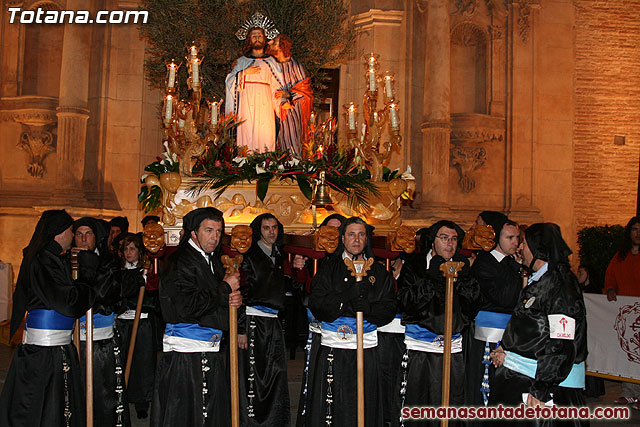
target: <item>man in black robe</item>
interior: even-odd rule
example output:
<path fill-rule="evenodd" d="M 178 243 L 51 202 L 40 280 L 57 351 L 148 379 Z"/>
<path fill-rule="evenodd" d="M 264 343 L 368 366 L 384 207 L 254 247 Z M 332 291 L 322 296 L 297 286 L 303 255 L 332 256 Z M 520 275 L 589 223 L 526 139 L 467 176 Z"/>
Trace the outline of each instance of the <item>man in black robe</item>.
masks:
<path fill-rule="evenodd" d="M 242 288 L 244 302 L 246 306 L 246 325 L 239 329 L 246 330 L 247 334 L 239 336 L 239 344 L 242 349 L 239 360 L 241 417 L 244 426 L 262 426 L 285 427 L 290 425 L 290 404 L 286 368 L 286 355 L 283 331 L 277 313 L 284 308 L 286 290 L 292 286 L 291 269 L 286 267 L 281 247 L 284 230 L 282 224 L 271 214 L 266 213 L 258 216 L 252 221 L 251 226 L 253 232 L 252 245 L 243 258 L 242 269 L 244 280 Z M 304 258 L 297 254 L 292 262 L 295 269 L 304 268 Z"/>
<path fill-rule="evenodd" d="M 243 302 L 239 290 L 239 274 L 225 274 L 217 253 L 224 230 L 224 220 L 219 210 L 210 207 L 193 210 L 183 218 L 183 234 L 177 250 L 170 258 L 167 270 L 162 272 L 160 282 L 160 305 L 166 325 L 163 341 L 163 353 L 158 366 L 151 413 L 151 426 L 230 426 L 230 414 L 229 383 L 225 352 L 221 345 L 222 336 L 229 330 L 229 305 L 240 306 Z"/>
<path fill-rule="evenodd" d="M 458 254 L 464 234 L 461 228 L 452 221 L 442 220 L 431 226 L 421 242 L 425 244 L 420 254 L 404 264 L 398 282 L 398 301 L 405 329 L 405 343 L 407 350 L 403 359 L 403 371 L 400 375 L 398 417 L 392 425 L 404 425 L 403 420 L 399 419 L 401 407 L 422 406 L 441 406 L 442 374 L 444 345 L 443 338 L 445 327 L 446 281 L 439 266 L 448 261 L 464 262 L 463 266 L 454 285 L 452 323 L 450 404 L 453 406 L 462 405 L 464 396 L 464 364 L 462 352 L 462 333 L 475 316 L 479 305 L 479 287 L 477 281 L 470 275 L 468 258 Z M 420 425 L 439 425 L 440 420 L 424 420 Z M 414 420 L 410 425 L 419 425 Z"/>
<path fill-rule="evenodd" d="M 357 426 L 356 343 L 356 312 L 362 312 L 364 317 L 363 331 L 364 335 L 365 425 L 378 426 L 383 424 L 382 394 L 377 343 L 377 325 L 385 325 L 393 319 L 396 309 L 393 278 L 381 264 L 374 262 L 365 273 L 362 281 L 356 282 L 355 274 L 346 266 L 348 262 L 373 260 L 371 245 L 372 228 L 359 218 L 351 217 L 344 222 L 340 230 L 343 251 L 326 259 L 312 281 L 309 305 L 313 314 L 322 324 L 322 344 L 318 354 L 316 370 L 309 396 L 306 421 L 308 426 Z"/>
<path fill-rule="evenodd" d="M 125 367 L 126 353 L 121 352 L 121 342 L 117 332 L 114 328 L 115 320 L 114 312 L 120 303 L 120 284 L 116 277 L 119 270 L 119 263 L 107 249 L 97 249 L 97 243 L 108 238 L 107 233 L 98 219 L 88 217 L 84 217 L 75 221 L 73 225 L 75 246 L 93 252 L 99 256 L 100 262 L 94 283 L 96 296 L 93 307 L 93 390 L 94 426 L 101 427 L 130 426 L 130 419 L 123 372 Z M 81 361 L 86 359 L 86 315 L 80 318 Z M 84 372 L 85 366 L 83 362 L 82 367 Z"/>
<path fill-rule="evenodd" d="M 519 243 L 520 230 L 517 224 L 501 214 L 484 221 L 493 228 L 495 235 L 495 246 L 490 252 L 480 251 L 470 271 L 479 283 L 482 300 L 482 305 L 474 323 L 470 325 L 469 337 L 465 345 L 465 375 L 466 379 L 465 390 L 465 403 L 474 406 L 487 405 L 491 384 L 495 371 L 490 359 L 490 354 L 498 344 L 515 306 L 522 288 L 521 265 L 515 258 Z"/>
<path fill-rule="evenodd" d="M 523 247 L 523 262 L 534 271 L 527 286 L 523 289 L 518 303 L 504 333 L 501 346 L 493 352 L 494 363 L 500 366 L 496 372 L 490 398 L 490 405 L 517 406 L 524 402 L 527 406 L 542 406 L 552 403 L 561 406 L 586 406 L 581 391 L 585 384 L 585 362 L 587 355 L 587 328 L 585 306 L 577 279 L 571 271 L 568 259 L 571 251 L 562 238 L 560 228 L 553 223 L 537 223 L 526 229 Z M 535 419 L 528 422 L 532 425 L 555 425 L 555 419 Z M 573 425 L 588 425 L 588 421 L 575 419 Z M 522 419 L 513 424 L 522 425 Z M 572 424 L 568 419 L 564 424 Z"/>
<path fill-rule="evenodd" d="M 48 425 L 80 427 L 85 425 L 85 401 L 77 352 L 71 343 L 73 324 L 93 303 L 95 293 L 91 286 L 98 266 L 98 256 L 88 251 L 78 252 L 79 278 L 73 281 L 69 258 L 62 254 L 71 248 L 73 237 L 72 225 L 74 220 L 63 210 L 50 210 L 44 212 L 39 220 L 29 244 L 24 251 L 13 299 L 13 310 L 11 324 L 11 337 L 16 332 L 28 310 L 23 341 L 16 349 L 0 398 L 0 426 Z"/>

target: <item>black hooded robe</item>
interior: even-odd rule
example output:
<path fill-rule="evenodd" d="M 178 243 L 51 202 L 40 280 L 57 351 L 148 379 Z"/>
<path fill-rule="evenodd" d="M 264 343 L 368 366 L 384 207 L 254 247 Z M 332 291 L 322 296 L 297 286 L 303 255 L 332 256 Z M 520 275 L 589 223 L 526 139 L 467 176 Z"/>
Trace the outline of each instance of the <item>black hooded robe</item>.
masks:
<path fill-rule="evenodd" d="M 325 261 L 313 279 L 309 301 L 310 309 L 318 320 L 324 322 L 333 322 L 340 317 L 355 318 L 356 313 L 352 306 L 353 301 L 361 295 L 368 301 L 370 308 L 369 312 L 364 314 L 364 320 L 374 325 L 385 325 L 394 318 L 396 309 L 394 286 L 392 276 L 382 265 L 374 262 L 367 276 L 358 284 L 345 265 L 341 256 L 336 254 Z M 316 370 L 309 391 L 306 422 L 308 426 L 324 427 L 329 416 L 334 427 L 351 427 L 357 424 L 357 396 L 356 353 L 355 349 L 332 348 L 322 344 L 318 353 Z M 364 349 L 365 409 L 365 426 L 383 426 L 382 385 L 380 378 L 378 347 Z M 323 334 L 328 332 L 323 324 Z"/>
<path fill-rule="evenodd" d="M 227 283 L 223 282 L 224 270 L 221 263 L 217 257 L 212 257 L 214 273 L 204 256 L 187 242 L 171 256 L 169 269 L 161 275 L 160 288 L 160 303 L 163 317 L 167 325 L 185 323 L 194 324 L 223 331 L 222 343 L 219 352 L 190 352 L 164 351 L 158 364 L 151 411 L 151 426 L 180 426 L 207 427 L 230 426 L 230 401 L 227 346 L 224 340 L 229 328 L 229 296 L 231 289 Z"/>

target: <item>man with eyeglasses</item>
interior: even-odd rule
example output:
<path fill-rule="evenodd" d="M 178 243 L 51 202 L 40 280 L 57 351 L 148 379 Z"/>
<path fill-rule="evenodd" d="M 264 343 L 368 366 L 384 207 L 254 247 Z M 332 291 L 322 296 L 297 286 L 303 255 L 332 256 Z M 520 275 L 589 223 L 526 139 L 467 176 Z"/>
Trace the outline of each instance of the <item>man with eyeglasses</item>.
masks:
<path fill-rule="evenodd" d="M 423 256 L 417 257 L 403 266 L 398 282 L 398 303 L 406 329 L 405 334 L 405 342 L 407 349 L 403 361 L 403 371 L 400 376 L 399 408 L 417 406 L 439 406 L 442 400 L 441 387 L 444 342 L 446 281 L 439 267 L 446 261 L 457 261 L 465 263 L 454 286 L 453 307 L 450 405 L 454 406 L 462 405 L 464 396 L 464 364 L 462 352 L 462 331 L 476 316 L 480 293 L 478 283 L 470 274 L 469 260 L 458 253 L 464 234 L 461 228 L 452 221 L 442 220 L 429 227 L 422 251 Z M 429 425 L 429 420 L 420 425 Z M 435 424 L 439 420 L 430 420 Z"/>

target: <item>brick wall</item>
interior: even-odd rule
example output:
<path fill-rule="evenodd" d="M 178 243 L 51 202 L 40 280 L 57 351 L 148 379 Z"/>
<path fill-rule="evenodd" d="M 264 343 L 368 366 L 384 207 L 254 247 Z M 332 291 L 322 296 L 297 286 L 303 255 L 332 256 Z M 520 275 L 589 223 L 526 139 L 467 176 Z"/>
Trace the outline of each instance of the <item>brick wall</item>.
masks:
<path fill-rule="evenodd" d="M 605 224 L 625 224 L 630 217 L 635 216 L 640 142 L 640 21 L 638 17 L 640 1 L 612 1 L 576 0 L 575 56 L 575 93 L 574 160 L 573 183 L 575 226 L 576 231 L 586 226 Z M 614 145 L 614 135 L 626 136 L 626 145 Z"/>

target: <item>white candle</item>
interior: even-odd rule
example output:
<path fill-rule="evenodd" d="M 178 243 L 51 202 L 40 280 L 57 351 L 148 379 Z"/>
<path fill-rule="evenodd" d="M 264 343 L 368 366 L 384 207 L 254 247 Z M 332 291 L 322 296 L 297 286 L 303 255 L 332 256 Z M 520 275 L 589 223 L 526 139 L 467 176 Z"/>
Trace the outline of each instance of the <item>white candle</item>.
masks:
<path fill-rule="evenodd" d="M 214 127 L 217 125 L 218 119 L 218 114 L 219 102 L 215 101 L 211 103 L 211 126 Z"/>
<path fill-rule="evenodd" d="M 199 67 L 198 59 L 194 57 L 192 64 L 192 84 L 197 86 L 199 82 L 199 70 L 198 65 Z"/>
<path fill-rule="evenodd" d="M 353 131 L 356 129 L 355 116 L 355 107 L 353 104 L 349 107 L 348 112 L 348 124 L 349 130 Z"/>
<path fill-rule="evenodd" d="M 198 55 L 198 51 L 196 46 L 194 45 L 193 44 L 190 48 L 190 54 L 192 57 L 196 57 Z"/>
<path fill-rule="evenodd" d="M 168 84 L 168 88 L 174 88 L 175 84 L 176 69 L 176 65 L 172 62 L 169 66 L 169 73 Z"/>
<path fill-rule="evenodd" d="M 368 71 L 369 77 L 369 89 L 372 93 L 373 92 L 377 91 L 376 84 L 376 77 L 375 70 L 372 69 Z"/>
<path fill-rule="evenodd" d="M 399 121 L 397 107 L 395 104 L 391 104 L 390 107 L 390 113 L 391 125 L 392 129 L 398 129 L 399 127 Z"/>
<path fill-rule="evenodd" d="M 385 84 L 385 89 L 386 95 L 388 99 L 393 99 L 393 97 L 392 76 L 388 74 L 384 76 Z"/>
<path fill-rule="evenodd" d="M 171 95 L 168 95 L 166 99 L 165 108 L 165 121 L 169 121 L 171 119 L 172 113 L 172 104 L 173 104 Z"/>

